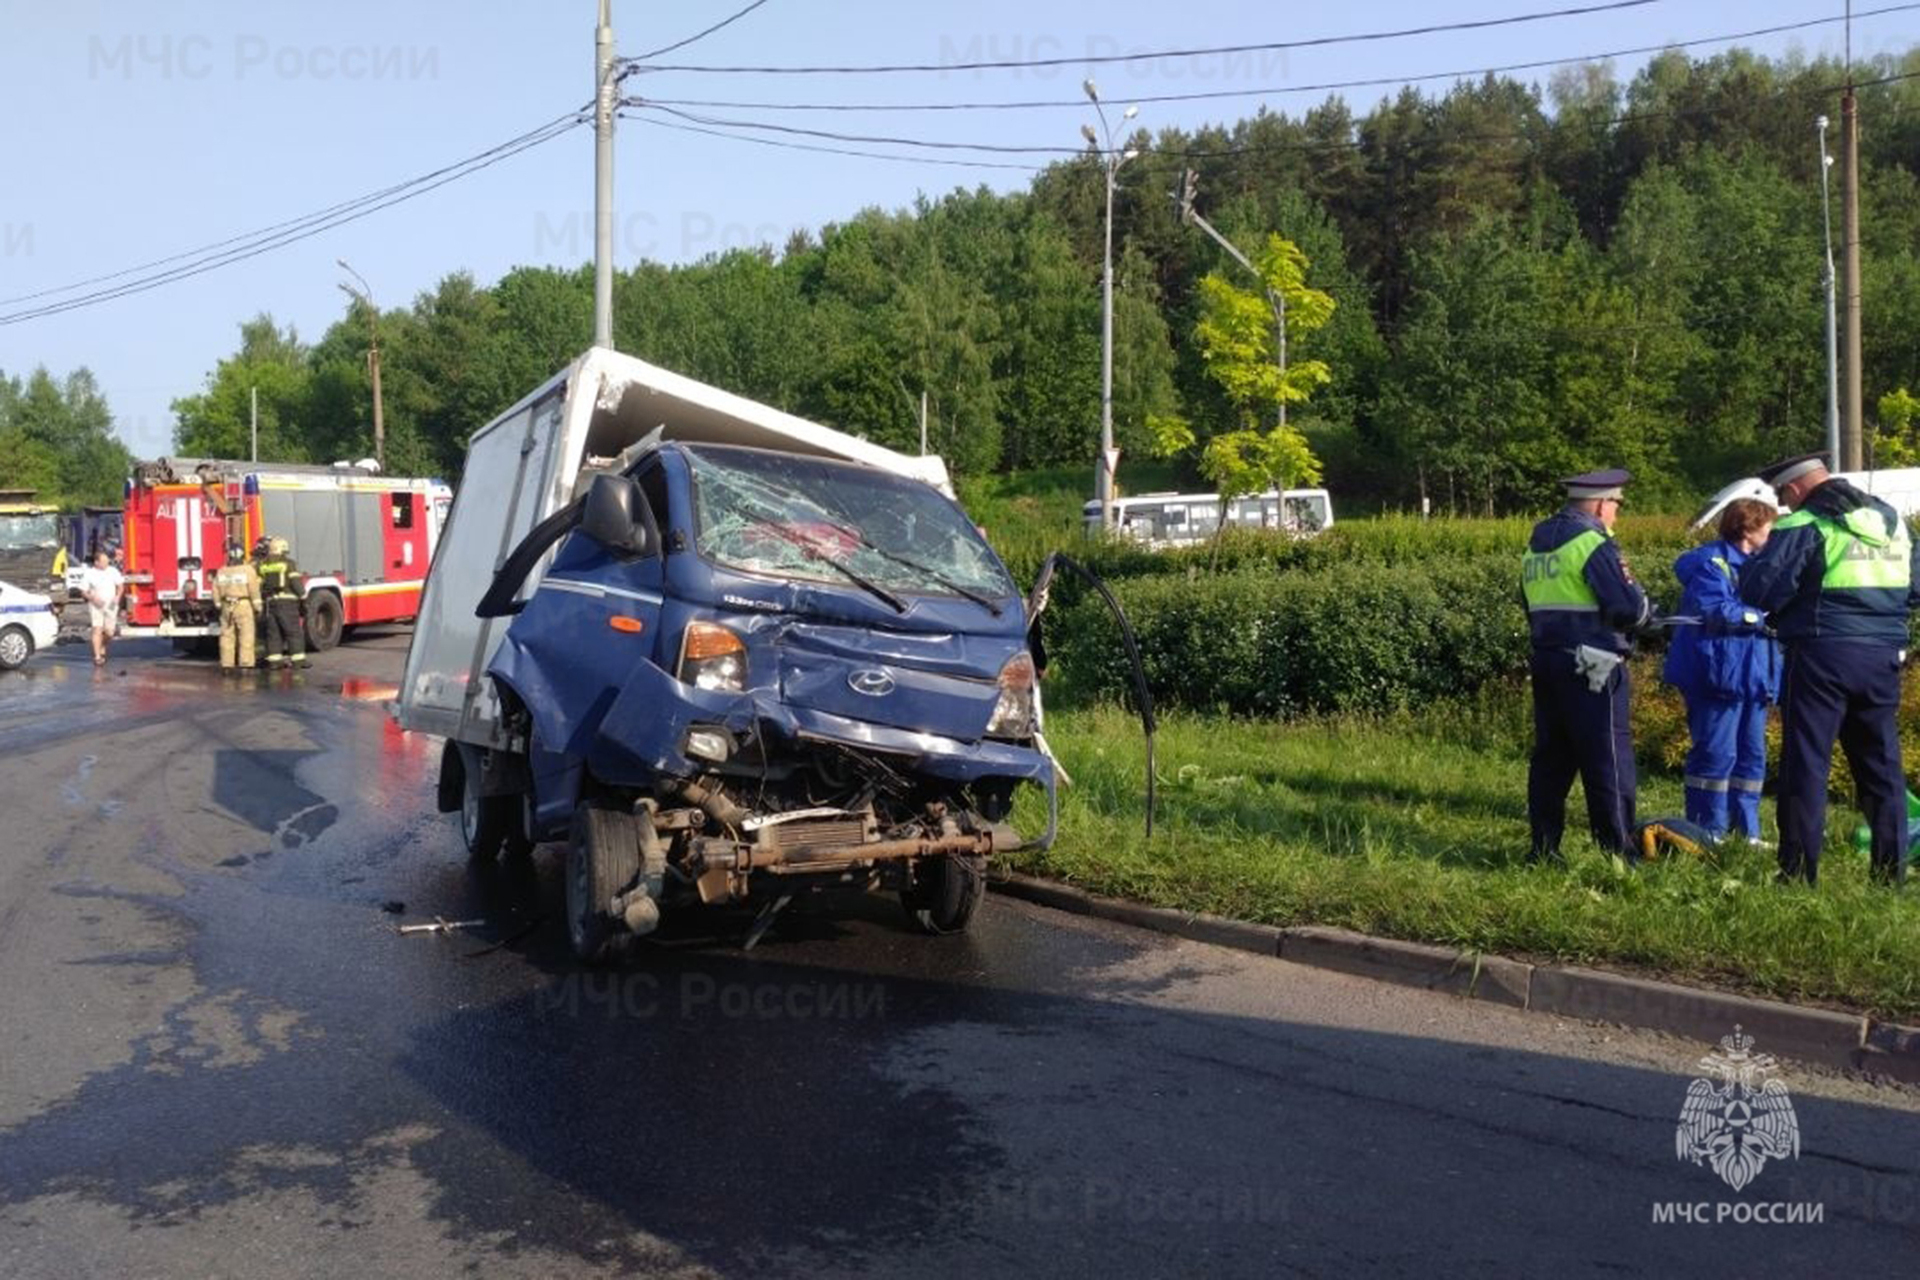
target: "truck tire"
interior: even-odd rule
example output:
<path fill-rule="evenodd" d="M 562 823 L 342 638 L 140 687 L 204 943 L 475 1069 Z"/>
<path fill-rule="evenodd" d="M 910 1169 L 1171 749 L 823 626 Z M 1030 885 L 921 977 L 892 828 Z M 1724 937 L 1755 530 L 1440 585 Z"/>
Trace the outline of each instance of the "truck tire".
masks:
<path fill-rule="evenodd" d="M 985 867 L 982 858 L 939 856 L 922 860 L 914 866 L 912 886 L 901 893 L 901 900 L 911 923 L 922 932 L 935 935 L 958 933 L 967 929 L 985 895 Z"/>
<path fill-rule="evenodd" d="M 9 670 L 17 669 L 25 663 L 34 651 L 34 644 L 30 633 L 23 627 L 12 625 L 0 630 L 0 669 Z"/>
<path fill-rule="evenodd" d="M 339 596 L 330 590 L 321 590 L 313 593 L 306 601 L 306 629 L 309 648 L 315 652 L 324 652 L 338 646 L 344 630 L 344 610 Z"/>
<path fill-rule="evenodd" d="M 608 907 L 614 898 L 628 889 L 640 873 L 639 833 L 631 813 L 588 803 L 575 810 L 566 856 L 566 892 L 569 939 L 576 958 L 591 965 L 617 960 L 631 938 L 623 924 L 612 916 Z"/>
<path fill-rule="evenodd" d="M 470 767 L 467 752 L 450 740 L 446 745 L 442 765 L 442 796 L 447 792 L 449 771 L 458 770 L 458 809 L 461 834 L 471 859 L 476 862 L 490 862 L 504 852 L 509 856 L 525 855 L 532 847 L 522 828 L 520 796 L 512 793 L 488 795 L 481 793 L 482 781 L 478 767 Z"/>

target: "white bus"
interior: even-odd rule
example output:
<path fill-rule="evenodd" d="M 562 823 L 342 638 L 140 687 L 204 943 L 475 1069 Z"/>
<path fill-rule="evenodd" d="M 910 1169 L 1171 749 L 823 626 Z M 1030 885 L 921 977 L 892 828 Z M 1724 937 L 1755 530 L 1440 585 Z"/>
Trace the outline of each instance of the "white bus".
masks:
<path fill-rule="evenodd" d="M 1154 549 L 1190 545 L 1210 539 L 1219 528 L 1221 505 L 1217 494 L 1154 493 L 1116 499 L 1113 503 L 1115 528 L 1120 534 Z M 1228 508 L 1228 521 L 1231 526 L 1284 530 L 1303 537 L 1316 534 L 1335 523 L 1330 495 L 1326 489 L 1291 489 L 1235 498 Z M 1089 533 L 1099 530 L 1102 520 L 1098 499 L 1085 502 L 1082 519 Z"/>

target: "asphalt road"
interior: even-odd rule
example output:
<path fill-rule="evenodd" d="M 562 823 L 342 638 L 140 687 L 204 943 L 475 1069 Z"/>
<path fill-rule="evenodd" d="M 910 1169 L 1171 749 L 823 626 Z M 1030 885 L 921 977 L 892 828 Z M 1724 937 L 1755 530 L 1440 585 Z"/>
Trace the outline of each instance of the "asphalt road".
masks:
<path fill-rule="evenodd" d="M 1920 1093 L 1787 1067 L 1803 1147 L 1738 1191 L 1675 1155 L 1674 1130 L 1698 1058 L 1712 1047 L 1492 1009 L 1153 936 L 996 899 L 965 938 L 909 935 L 881 900 L 792 916 L 750 954 L 739 951 L 737 919 L 689 920 L 613 974 L 576 971 L 560 926 L 557 848 L 512 867 L 471 870 L 430 797 L 439 744 L 398 732 L 377 702 L 407 640 L 392 633 L 323 656 L 315 673 L 234 683 L 153 643 L 122 646 L 101 673 L 66 646 L 0 681 L 0 1276 L 673 1275 L 1423 1276 L 1901 1274 L 1920 1250 Z M 394 926 L 439 917 L 487 922 L 459 939 L 399 936 Z M 1703 1206 L 1709 1222 L 1655 1222 L 1664 1205 Z M 1819 1212 L 1820 1222 L 1753 1222 L 1761 1215 Z"/>

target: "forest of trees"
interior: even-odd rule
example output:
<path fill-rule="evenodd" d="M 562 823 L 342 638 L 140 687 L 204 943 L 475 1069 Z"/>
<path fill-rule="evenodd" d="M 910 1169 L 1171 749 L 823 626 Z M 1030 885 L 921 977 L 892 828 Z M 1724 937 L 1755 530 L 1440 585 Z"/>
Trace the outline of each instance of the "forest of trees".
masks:
<path fill-rule="evenodd" d="M 1295 343 L 1294 358 L 1325 361 L 1332 379 L 1293 413 L 1348 508 L 1414 506 L 1424 492 L 1437 510 L 1506 511 L 1542 501 L 1554 476 L 1595 464 L 1634 467 L 1645 499 L 1676 504 L 1769 456 L 1820 442 L 1825 398 L 1822 221 L 1815 116 L 1838 116 L 1839 65 L 1733 53 L 1699 61 L 1671 51 L 1622 84 L 1604 65 L 1562 67 L 1543 93 L 1509 78 L 1460 83 L 1436 98 L 1409 88 L 1358 117 L 1337 96 L 1295 118 L 1265 111 L 1230 126 L 1135 137 L 1144 154 L 1121 170 L 1116 214 L 1115 419 L 1119 444 L 1134 458 L 1151 452 L 1150 419 L 1184 418 L 1201 442 L 1240 424 L 1193 341 L 1204 275 L 1239 270 L 1178 215 L 1172 196 L 1186 167 L 1198 171 L 1199 209 L 1248 251 L 1279 233 L 1306 253 L 1306 283 L 1336 299 L 1332 320 Z M 616 279 L 616 345 L 672 369 L 898 447 L 915 448 L 920 393 L 929 395 L 932 445 L 961 474 L 1083 462 L 1091 469 L 1099 417 L 1101 164 L 1090 156 L 1049 166 L 1018 194 L 962 189 L 897 212 L 869 209 L 807 237 L 676 266 L 642 261 Z M 467 435 L 590 343 L 591 270 L 572 265 L 518 268 L 487 288 L 459 271 L 380 321 L 390 469 L 456 475 Z M 351 311 L 310 345 L 263 314 L 241 326 L 241 348 L 175 407 L 181 452 L 244 457 L 249 386 L 259 387 L 262 456 L 319 460 L 370 453 L 365 316 Z M 1920 84 L 1918 49 L 1854 69 L 1860 88 L 1865 401 L 1871 431 L 1881 397 L 1920 386 Z M 1910 457 L 1915 441 L 1876 442 Z"/>
<path fill-rule="evenodd" d="M 91 372 L 83 367 L 61 380 L 42 367 L 23 380 L 0 371 L 0 488 L 33 490 L 38 501 L 51 505 L 114 505 L 120 502 L 132 459 L 115 433 L 110 410 Z"/>

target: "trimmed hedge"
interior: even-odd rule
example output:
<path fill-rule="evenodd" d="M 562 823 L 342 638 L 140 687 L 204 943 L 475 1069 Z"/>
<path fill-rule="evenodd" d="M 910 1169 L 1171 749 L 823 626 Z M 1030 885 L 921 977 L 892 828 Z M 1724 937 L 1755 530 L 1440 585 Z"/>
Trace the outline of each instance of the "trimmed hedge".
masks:
<path fill-rule="evenodd" d="M 1391 517 L 1346 523 L 1310 539 L 1257 530 L 1230 530 L 1219 542 L 1155 553 L 1118 539 L 1091 540 L 1068 551 L 1111 584 L 1138 632 L 1155 700 L 1170 706 L 1254 716 L 1393 710 L 1473 692 L 1492 679 L 1525 674 L 1528 630 L 1519 598 L 1519 558 L 1534 522 L 1524 518 L 1460 520 Z M 1131 684 L 1124 651 L 1104 607 L 1072 575 L 1061 576 L 1048 617 L 1047 645 L 1066 698 L 1127 698 Z M 1670 566 L 1696 540 L 1677 516 L 1624 521 L 1619 534 L 1624 554 L 1659 607 L 1673 608 L 1681 593 Z M 1643 639 L 1640 650 L 1657 654 L 1660 642 Z"/>
<path fill-rule="evenodd" d="M 1031 583 L 1047 551 L 1061 549 L 1107 580 L 1173 575 L 1185 577 L 1259 569 L 1272 573 L 1325 570 L 1349 564 L 1396 565 L 1498 559 L 1518 573 L 1518 562 L 1535 521 L 1523 518 L 1460 520 L 1390 517 L 1339 524 L 1317 537 L 1298 537 L 1277 531 L 1233 528 L 1215 542 L 1154 552 L 1122 538 L 1083 538 L 1063 542 L 1027 537 L 1014 530 L 995 538 L 996 547 L 1019 583 Z M 1630 563 L 1657 595 L 1673 584 L 1671 566 L 1680 553 L 1697 543 L 1678 517 L 1654 517 L 1621 526 L 1620 541 Z"/>
<path fill-rule="evenodd" d="M 1310 712 L 1387 711 L 1472 691 L 1493 678 L 1524 668 L 1528 638 L 1513 563 L 1484 557 L 1459 564 L 1356 564 L 1284 573 L 1246 569 L 1204 578 L 1166 575 L 1119 580 L 1112 584 L 1138 635 L 1151 691 L 1159 704 L 1248 715 L 1285 717 Z M 1131 685 L 1127 660 L 1109 615 L 1099 600 L 1083 598 L 1048 614 L 1048 646 L 1068 694 L 1124 698 Z"/>

